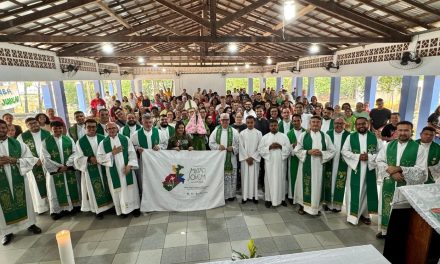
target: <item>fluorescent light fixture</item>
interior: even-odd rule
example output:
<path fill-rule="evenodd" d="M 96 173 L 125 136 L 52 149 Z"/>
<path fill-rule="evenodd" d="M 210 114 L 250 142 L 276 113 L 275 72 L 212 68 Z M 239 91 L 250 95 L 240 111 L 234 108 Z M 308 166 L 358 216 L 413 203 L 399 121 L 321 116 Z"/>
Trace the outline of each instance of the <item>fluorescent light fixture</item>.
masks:
<path fill-rule="evenodd" d="M 104 43 L 102 46 L 102 51 L 107 54 L 109 54 L 113 53 L 114 49 L 113 45 L 109 43 Z"/>
<path fill-rule="evenodd" d="M 289 20 L 293 19 L 296 15 L 296 9 L 294 3 L 294 1 L 290 0 L 286 0 L 284 3 L 283 11 L 284 13 L 284 19 L 288 21 Z"/>
<path fill-rule="evenodd" d="M 320 51 L 320 47 L 315 43 L 311 43 L 313 44 L 309 47 L 309 52 L 313 54 L 316 53 L 318 53 Z"/>

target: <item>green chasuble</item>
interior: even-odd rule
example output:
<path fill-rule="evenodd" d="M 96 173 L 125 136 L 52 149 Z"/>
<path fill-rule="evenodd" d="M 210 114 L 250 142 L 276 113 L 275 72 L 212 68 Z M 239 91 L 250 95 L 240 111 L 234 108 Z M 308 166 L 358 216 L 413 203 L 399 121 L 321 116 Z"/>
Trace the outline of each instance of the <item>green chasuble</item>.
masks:
<path fill-rule="evenodd" d="M 284 130 L 283 120 L 281 120 L 278 124 L 279 132 L 284 134 L 285 131 Z M 289 131 L 293 129 L 294 127 L 292 122 L 290 122 L 290 127 Z"/>
<path fill-rule="evenodd" d="M 434 142 L 432 142 L 429 148 L 427 160 L 427 166 L 430 167 L 435 165 L 439 163 L 440 159 L 440 145 Z M 430 184 L 435 182 L 433 177 L 429 169 L 428 170 L 428 178 L 425 184 Z M 420 144 L 420 139 L 419 139 L 415 141 Z"/>
<path fill-rule="evenodd" d="M 310 206 L 311 204 L 311 190 L 312 178 L 311 155 L 308 154 L 307 151 L 312 149 L 313 143 L 312 136 L 311 138 L 310 132 L 306 132 L 304 137 L 303 140 L 303 147 L 305 151 L 306 149 L 306 158 L 303 165 L 303 203 L 306 205 Z M 326 151 L 326 147 L 325 134 L 321 131 L 318 132 L 321 134 L 321 139 L 322 151 Z M 325 173 L 325 172 L 324 168 L 323 171 L 323 177 Z"/>
<path fill-rule="evenodd" d="M 387 228 L 391 212 L 391 204 L 393 199 L 395 188 L 406 185 L 405 181 L 401 182 L 397 182 L 391 177 L 387 177 L 383 179 L 382 196 L 382 215 L 381 224 L 383 228 Z M 417 156 L 418 152 L 419 144 L 412 140 L 409 140 L 403 152 L 401 157 L 399 166 L 408 167 L 413 167 L 416 163 Z M 398 140 L 392 140 L 387 146 L 386 154 L 387 162 L 388 166 L 396 166 L 397 160 L 397 150 Z"/>
<path fill-rule="evenodd" d="M 333 192 L 333 203 L 335 204 L 342 205 L 344 196 L 345 190 L 347 171 L 347 165 L 342 156 L 342 154 L 340 154 L 339 162 L 337 170 L 336 181 L 335 186 Z M 325 172 L 323 182 L 324 193 L 323 194 L 323 199 L 326 203 L 330 204 L 332 201 L 332 181 L 333 163 L 333 159 L 325 164 Z M 343 130 L 341 140 L 341 145 L 339 151 L 341 151 L 346 139 L 350 134 L 347 130 Z M 334 137 L 335 131 L 332 129 L 326 132 L 333 143 L 335 142 Z"/>
<path fill-rule="evenodd" d="M 25 187 L 24 177 L 20 173 L 19 169 L 18 164 L 10 164 L 11 171 L 12 187 L 12 191 L 10 188 L 9 181 L 5 171 L 4 166 L 0 166 L 0 206 L 2 210 L 6 225 L 11 225 L 22 221 L 28 218 L 27 209 Z M 9 156 L 17 159 L 17 160 L 21 158 L 21 151 L 22 151 L 20 143 L 16 139 L 12 138 L 7 138 L 8 146 Z"/>
<path fill-rule="evenodd" d="M 32 170 L 41 198 L 47 198 L 46 179 L 45 174 L 42 166 L 34 165 L 33 169 Z M 23 142 L 27 145 L 32 153 L 33 156 L 39 158 L 32 133 L 29 130 L 21 134 Z M 41 141 L 42 142 L 48 137 L 52 134 L 49 132 L 43 129 L 40 129 Z"/>
<path fill-rule="evenodd" d="M 121 186 L 120 179 L 118 171 L 118 168 L 116 167 L 116 163 L 114 160 L 112 168 L 111 166 L 110 169 L 110 175 L 112 180 L 112 184 L 114 189 L 119 189 Z M 117 134 L 123 150 L 122 151 L 124 162 L 124 164 L 126 167 L 129 161 L 128 154 L 128 138 L 123 135 L 119 134 Z M 112 152 L 112 148 L 110 138 L 110 136 L 107 136 L 103 141 L 103 145 L 105 153 L 110 153 Z M 131 170 L 126 176 L 126 181 L 127 185 L 132 185 L 133 183 L 133 174 Z M 143 131 L 143 129 L 142 129 L 137 132 Z"/>
<path fill-rule="evenodd" d="M 76 142 L 78 141 L 78 124 L 74 124 L 74 125 L 70 127 L 68 131 L 71 138 Z"/>
<path fill-rule="evenodd" d="M 97 127 L 97 131 L 96 133 L 98 134 L 105 135 L 105 131 L 102 125 L 100 125 L 102 124 L 98 122 Z"/>
<path fill-rule="evenodd" d="M 66 188 L 67 187 L 69 191 L 70 198 L 72 203 L 78 203 L 79 199 L 78 186 L 75 171 L 69 170 L 65 172 L 56 172 L 52 174 L 53 179 L 57 197 L 60 206 L 68 206 L 68 202 Z M 63 165 L 66 166 L 66 162 L 73 152 L 73 147 L 75 147 L 69 137 L 62 135 L 61 138 L 62 144 L 64 161 L 62 163 L 60 152 L 57 144 L 54 137 L 52 136 L 47 137 L 45 141 L 47 150 L 51 157 L 51 160 Z M 66 176 L 67 186 L 65 186 L 65 179 L 64 175 Z"/>
<path fill-rule="evenodd" d="M 296 155 L 290 157 L 290 169 L 291 185 L 292 197 L 294 197 L 295 185 L 297 177 L 297 173 L 298 169 L 299 161 L 298 157 Z M 294 144 L 296 144 L 298 139 L 296 138 L 295 129 L 291 129 L 287 134 L 287 136 L 291 145 Z M 306 130 L 303 128 L 301 128 L 301 132 L 303 132 Z"/>
<path fill-rule="evenodd" d="M 151 142 L 153 146 L 148 146 L 147 136 L 145 134 L 144 129 L 141 129 L 137 131 L 139 146 L 145 149 L 152 149 L 152 148 L 160 143 L 160 140 L 159 129 L 158 129 L 154 127 L 152 128 L 151 141 Z"/>
<path fill-rule="evenodd" d="M 128 124 L 124 126 L 122 130 L 122 134 L 127 137 L 128 137 L 132 136 L 130 134 L 130 128 Z M 139 124 L 134 125 L 136 126 L 136 130 L 135 128 L 136 131 L 142 128 L 141 127 Z"/>
<path fill-rule="evenodd" d="M 366 173 L 366 178 L 367 204 L 369 213 L 377 213 L 378 209 L 378 201 L 376 171 L 375 169 L 371 170 L 370 171 L 367 166 Z M 350 187 L 351 192 L 350 207 L 350 214 L 358 218 L 359 204 L 359 195 L 361 183 L 360 184 L 361 172 L 361 161 L 359 161 L 356 170 L 351 170 Z M 368 130 L 367 133 L 367 150 L 368 154 L 376 154 L 378 150 L 376 145 L 378 144 L 376 135 Z M 355 132 L 350 135 L 350 144 L 352 152 L 356 154 L 361 154 L 360 148 L 359 133 Z"/>
<path fill-rule="evenodd" d="M 109 190 L 107 177 L 105 167 L 97 164 L 93 164 L 88 161 L 87 168 L 88 174 L 98 207 L 101 207 L 112 203 L 112 198 Z M 89 158 L 91 157 L 95 157 L 93 150 L 87 136 L 83 136 L 83 137 L 79 139 L 79 145 L 83 153 L 83 155 Z M 105 138 L 103 135 L 97 134 L 97 139 L 98 145 Z M 100 175 L 98 166 L 101 166 L 102 180 Z"/>
<path fill-rule="evenodd" d="M 167 131 L 168 129 L 169 138 L 173 137 L 175 134 L 175 128 L 169 125 L 168 124 Z"/>
<path fill-rule="evenodd" d="M 232 152 L 227 151 L 226 154 L 226 158 L 224 168 L 224 172 L 227 173 L 232 173 L 233 171 L 232 156 Z M 233 142 L 233 132 L 231 127 L 229 126 L 228 125 L 227 132 L 227 146 L 225 147 L 231 147 Z M 217 126 L 216 137 L 216 142 L 217 144 L 221 144 L 221 136 L 223 128 L 222 126 Z"/>

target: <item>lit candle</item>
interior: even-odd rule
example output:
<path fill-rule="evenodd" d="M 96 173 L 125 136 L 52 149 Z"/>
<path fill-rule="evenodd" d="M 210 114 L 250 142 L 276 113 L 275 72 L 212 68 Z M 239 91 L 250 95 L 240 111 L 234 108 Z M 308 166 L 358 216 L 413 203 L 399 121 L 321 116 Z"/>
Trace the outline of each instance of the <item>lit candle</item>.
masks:
<path fill-rule="evenodd" d="M 69 230 L 62 230 L 56 234 L 56 238 L 58 245 L 60 257 L 60 260 L 62 264 L 75 264 L 73 250 L 71 241 L 70 232 Z"/>

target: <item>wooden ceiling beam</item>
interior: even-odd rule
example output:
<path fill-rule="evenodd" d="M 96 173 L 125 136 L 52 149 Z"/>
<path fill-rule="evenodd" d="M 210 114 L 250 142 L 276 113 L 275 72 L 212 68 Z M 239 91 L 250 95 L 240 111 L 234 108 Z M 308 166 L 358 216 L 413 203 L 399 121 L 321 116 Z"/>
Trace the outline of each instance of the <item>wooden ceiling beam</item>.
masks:
<path fill-rule="evenodd" d="M 394 36 L 407 36 L 404 34 L 402 29 L 395 28 L 378 21 L 373 18 L 367 16 L 356 12 L 340 5 L 334 2 L 328 2 L 317 0 L 301 0 L 299 1 L 314 5 L 321 10 L 321 12 L 326 14 L 330 16 L 335 16 L 341 20 L 358 27 L 372 31 L 381 35 Z"/>
<path fill-rule="evenodd" d="M 45 0 L 47 1 L 42 1 L 38 3 L 34 4 L 31 3 L 24 6 L 24 7 L 0 14 L 0 19 L 2 19 L 10 16 L 14 16 L 25 12 L 34 10 L 38 8 L 59 2 L 61 0 Z"/>
<path fill-rule="evenodd" d="M 221 20 L 217 23 L 218 27 L 219 28 L 220 28 L 249 13 L 263 6 L 272 1 L 273 0 L 259 0 L 239 10 L 234 13 L 227 16 Z"/>
<path fill-rule="evenodd" d="M 234 54 L 227 52 L 216 52 L 208 51 L 205 56 L 212 57 L 265 57 L 269 56 L 276 57 L 281 57 L 304 56 L 309 56 L 308 51 L 292 51 L 286 52 L 278 51 L 268 51 L 264 49 L 258 49 L 258 52 L 238 52 Z M 197 52 L 159 52 L 159 51 L 155 53 L 147 52 L 138 53 L 134 52 L 129 53 L 121 51 L 123 52 L 116 52 L 113 54 L 103 54 L 102 52 L 86 53 L 81 54 L 80 56 L 85 57 L 106 57 L 110 58 L 119 57 L 137 57 L 141 56 L 154 57 L 170 57 L 197 56 L 201 55 Z M 330 55 L 334 53 L 330 51 L 322 51 L 314 55 Z"/>
<path fill-rule="evenodd" d="M 212 38 L 216 38 L 217 36 L 217 0 L 209 0 L 209 9 L 210 23 L 211 27 L 210 29 Z"/>
<path fill-rule="evenodd" d="M 0 23 L 0 31 L 11 28 L 11 27 L 15 27 L 36 21 L 43 18 L 51 16 L 76 8 L 92 3 L 96 2 L 98 0 L 76 0 L 74 1 L 68 1 L 62 4 L 36 12 L 31 13 L 20 17 L 15 19 Z"/>
<path fill-rule="evenodd" d="M 404 13 L 391 10 L 385 7 L 374 3 L 370 0 L 356 0 L 362 3 L 380 11 L 383 12 L 387 13 L 403 20 L 406 20 L 417 25 L 426 29 L 431 29 L 435 28 L 434 26 L 427 24 L 416 19 L 410 16 L 405 15 Z"/>
<path fill-rule="evenodd" d="M 177 5 L 170 1 L 166 0 L 157 0 L 155 1 L 169 8 L 179 14 L 184 16 L 193 21 L 201 25 L 206 28 L 210 29 L 210 23 L 206 20 L 194 14 L 190 11 Z"/>
<path fill-rule="evenodd" d="M 440 17 L 440 10 L 430 7 L 428 4 L 419 2 L 414 0 L 404 0 L 402 1 L 413 6 L 419 8 L 419 9 L 424 11 L 435 15 L 438 17 Z"/>
<path fill-rule="evenodd" d="M 102 1 L 97 1 L 96 4 L 105 12 L 126 28 L 131 29 L 132 27 L 126 20 L 119 15 L 114 12 L 106 3 L 101 0 Z"/>
<path fill-rule="evenodd" d="M 227 43 L 231 42 L 244 43 L 257 43 L 261 42 L 282 43 L 331 43 L 335 44 L 340 43 L 379 43 L 402 42 L 407 42 L 411 40 L 411 36 L 398 36 L 390 38 L 364 37 L 310 37 L 306 36 L 302 37 L 286 36 L 284 38 L 275 36 L 220 36 L 214 39 L 210 36 L 115 36 L 59 36 L 37 35 L 0 35 L 0 42 L 22 43 L 26 42 L 43 43 L 102 43 L 106 42 L 111 43 L 158 43 L 162 42 L 175 43 Z"/>

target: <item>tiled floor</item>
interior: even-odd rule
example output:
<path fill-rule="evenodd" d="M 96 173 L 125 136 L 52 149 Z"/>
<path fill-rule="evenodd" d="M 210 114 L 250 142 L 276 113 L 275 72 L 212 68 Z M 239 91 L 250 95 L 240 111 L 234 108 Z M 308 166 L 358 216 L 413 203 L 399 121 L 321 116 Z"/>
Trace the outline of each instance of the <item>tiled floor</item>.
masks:
<path fill-rule="evenodd" d="M 377 228 L 376 219 L 373 217 L 373 225 L 369 226 L 364 225 L 354 226 L 346 222 L 344 213 L 326 213 L 315 217 L 297 214 L 293 206 L 267 209 L 261 201 L 258 205 L 249 202 L 243 205 L 236 201 L 228 203 L 225 207 L 204 211 L 181 213 L 153 213 L 134 218 L 121 219 L 115 216 L 107 215 L 104 220 L 96 220 L 93 215 L 84 213 L 74 217 L 64 219 L 54 222 L 46 215 L 38 216 L 38 223 L 44 233 L 40 235 L 30 235 L 25 231 L 18 234 L 12 244 L 5 247 L 0 246 L 0 263 L 59 263 L 59 257 L 54 234 L 61 229 L 70 229 L 77 264 L 88 263 L 98 264 L 119 263 L 125 264 L 138 263 L 197 263 L 230 258 L 232 249 L 247 253 L 247 243 L 249 239 L 254 239 L 260 255 L 267 256 L 367 244 L 372 244 L 381 252 L 383 247 L 383 241 L 376 240 L 375 235 Z"/>

